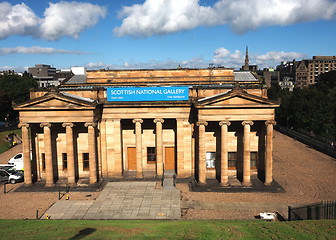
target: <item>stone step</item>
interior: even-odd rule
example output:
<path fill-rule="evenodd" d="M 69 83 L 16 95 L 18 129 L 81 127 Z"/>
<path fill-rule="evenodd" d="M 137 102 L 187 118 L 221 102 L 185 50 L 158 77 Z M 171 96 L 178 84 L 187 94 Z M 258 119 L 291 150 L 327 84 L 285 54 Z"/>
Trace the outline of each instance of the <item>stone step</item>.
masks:
<path fill-rule="evenodd" d="M 175 179 L 176 175 L 174 170 L 166 170 L 164 171 L 163 188 L 167 189 L 171 189 L 175 188 Z"/>

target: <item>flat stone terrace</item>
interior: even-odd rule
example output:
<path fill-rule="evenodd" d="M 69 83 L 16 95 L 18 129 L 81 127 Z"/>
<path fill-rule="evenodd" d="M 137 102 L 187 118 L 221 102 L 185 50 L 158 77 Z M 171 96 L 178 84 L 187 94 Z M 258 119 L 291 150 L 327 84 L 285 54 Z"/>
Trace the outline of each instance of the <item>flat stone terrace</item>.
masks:
<path fill-rule="evenodd" d="M 168 219 L 172 220 L 177 219 L 181 219 L 180 194 L 180 190 L 172 189 L 167 190 L 163 189 L 156 189 L 156 182 L 109 182 L 95 201 L 72 201 L 70 200 L 66 201 L 62 200 L 58 201 L 50 208 L 46 212 L 42 217 L 42 219 L 46 219 L 47 215 L 52 219 L 164 219 Z"/>

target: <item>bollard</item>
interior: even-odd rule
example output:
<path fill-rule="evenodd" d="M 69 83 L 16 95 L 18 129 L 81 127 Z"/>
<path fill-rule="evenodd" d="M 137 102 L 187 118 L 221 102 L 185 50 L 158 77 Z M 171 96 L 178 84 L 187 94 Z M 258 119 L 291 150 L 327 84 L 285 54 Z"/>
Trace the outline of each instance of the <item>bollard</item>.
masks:
<path fill-rule="evenodd" d="M 59 201 L 61 199 L 60 194 L 60 189 L 59 192 Z"/>
<path fill-rule="evenodd" d="M 66 200 L 69 200 L 69 197 L 67 193 Z"/>
<path fill-rule="evenodd" d="M 6 183 L 4 183 L 4 194 L 6 194 Z"/>
<path fill-rule="evenodd" d="M 36 220 L 40 219 L 38 217 L 38 210 L 36 210 Z"/>

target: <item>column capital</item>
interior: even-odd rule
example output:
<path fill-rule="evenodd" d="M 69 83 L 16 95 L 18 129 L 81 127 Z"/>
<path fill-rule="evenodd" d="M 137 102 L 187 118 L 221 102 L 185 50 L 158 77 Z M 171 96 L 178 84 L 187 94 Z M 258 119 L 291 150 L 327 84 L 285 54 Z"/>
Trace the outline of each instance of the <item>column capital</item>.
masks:
<path fill-rule="evenodd" d="M 161 122 L 159 123 L 164 123 L 164 119 L 160 118 L 156 118 L 152 121 L 155 123 Z"/>
<path fill-rule="evenodd" d="M 276 125 L 276 121 L 272 120 L 267 120 L 265 123 L 265 125 L 270 125 L 268 124 Z"/>
<path fill-rule="evenodd" d="M 225 125 L 230 126 L 231 124 L 231 122 L 227 120 L 223 120 L 225 121 L 220 121 L 219 124 L 221 126 Z"/>
<path fill-rule="evenodd" d="M 204 121 L 198 121 L 197 124 L 197 126 L 204 125 L 204 126 L 208 126 L 208 122 Z"/>
<path fill-rule="evenodd" d="M 66 122 L 62 124 L 62 127 L 72 127 L 70 128 L 74 127 L 74 124 L 70 122 Z"/>
<path fill-rule="evenodd" d="M 254 124 L 253 121 L 243 121 L 242 124 L 243 126 L 248 125 L 252 126 Z"/>
<path fill-rule="evenodd" d="M 24 128 L 28 128 L 31 126 L 27 123 L 19 123 L 18 126 L 19 128 L 26 127 Z"/>
<path fill-rule="evenodd" d="M 138 123 L 143 123 L 143 119 L 140 118 L 136 118 L 132 120 L 133 123 L 140 122 Z"/>
<path fill-rule="evenodd" d="M 46 127 L 50 128 L 51 126 L 51 124 L 47 122 L 43 122 L 45 123 L 41 123 L 40 126 L 41 128 Z"/>
<path fill-rule="evenodd" d="M 97 125 L 97 123 L 95 122 L 87 122 L 83 125 L 86 127 L 90 127 L 88 126 L 92 127 L 96 127 Z"/>

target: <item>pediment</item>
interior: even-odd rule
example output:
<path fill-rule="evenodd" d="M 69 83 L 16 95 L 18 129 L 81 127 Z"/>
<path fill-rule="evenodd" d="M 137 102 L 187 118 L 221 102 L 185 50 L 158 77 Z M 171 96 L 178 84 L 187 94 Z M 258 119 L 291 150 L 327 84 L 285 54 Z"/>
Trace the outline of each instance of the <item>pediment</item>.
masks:
<path fill-rule="evenodd" d="M 238 96 L 236 96 L 231 98 L 225 99 L 223 99 L 212 103 L 207 105 L 219 106 L 232 105 L 259 105 L 261 102 L 250 100 L 252 99 L 248 99 Z"/>
<path fill-rule="evenodd" d="M 50 92 L 43 96 L 38 98 L 32 99 L 24 103 L 19 104 L 15 106 L 15 110 L 36 110 L 41 109 L 45 110 L 50 109 L 56 110 L 69 109 L 77 110 L 75 109 L 94 109 L 96 105 L 95 101 L 92 100 L 65 93 L 54 92 Z"/>
<path fill-rule="evenodd" d="M 278 107 L 279 105 L 278 103 L 265 98 L 264 98 L 250 94 L 241 89 L 236 88 L 227 93 L 224 93 L 213 96 L 198 100 L 196 104 L 195 104 L 197 108 L 212 108 L 210 107 L 219 108 L 231 108 L 235 107 L 239 108 L 258 107 Z"/>

